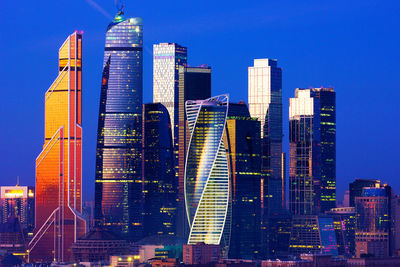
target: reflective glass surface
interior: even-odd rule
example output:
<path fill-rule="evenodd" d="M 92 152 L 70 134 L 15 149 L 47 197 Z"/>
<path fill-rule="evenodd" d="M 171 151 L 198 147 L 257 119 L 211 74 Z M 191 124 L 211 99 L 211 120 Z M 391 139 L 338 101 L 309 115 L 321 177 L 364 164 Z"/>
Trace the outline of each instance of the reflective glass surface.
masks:
<path fill-rule="evenodd" d="M 34 237 L 28 246 L 30 253 L 30 260 L 43 261 L 66 261 L 71 259 L 71 244 L 79 237 L 85 234 L 85 223 L 80 214 L 82 208 L 81 197 L 82 152 L 81 147 L 82 142 L 81 93 L 81 80 L 82 36 L 76 32 L 69 36 L 59 50 L 59 75 L 47 91 L 45 95 L 45 142 L 42 151 L 36 160 L 36 209 Z"/>
<path fill-rule="evenodd" d="M 226 148 L 223 139 L 225 132 L 226 119 L 228 108 L 228 95 L 221 96 L 201 101 L 188 101 L 186 104 L 188 123 L 191 134 L 186 163 L 185 176 L 185 191 L 186 209 L 190 227 L 190 231 L 188 244 L 194 244 L 201 243 L 222 245 L 225 249 L 229 246 L 230 220 L 230 175 L 228 167 Z M 228 237 L 223 234 L 228 232 Z"/>
<path fill-rule="evenodd" d="M 120 12 L 107 28 L 103 65 L 97 139 L 95 199 L 95 212 L 96 224 L 104 226 L 130 240 L 136 240 L 141 238 L 142 234 L 143 207 L 142 188 L 142 98 L 142 34 L 143 30 L 141 18 L 124 18 Z"/>

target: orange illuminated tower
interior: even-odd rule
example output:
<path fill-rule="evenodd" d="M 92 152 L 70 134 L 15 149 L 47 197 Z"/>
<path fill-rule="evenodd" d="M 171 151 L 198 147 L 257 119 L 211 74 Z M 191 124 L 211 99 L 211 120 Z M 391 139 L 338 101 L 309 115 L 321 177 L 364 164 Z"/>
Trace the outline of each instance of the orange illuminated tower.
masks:
<path fill-rule="evenodd" d="M 66 38 L 59 51 L 59 74 L 45 94 L 45 140 L 43 149 L 36 160 L 36 177 L 35 228 L 34 235 L 28 246 L 30 262 L 65 262 L 71 260 L 71 244 L 79 237 L 85 234 L 85 221 L 80 214 L 82 210 L 81 190 L 82 166 L 82 75 L 82 35 L 76 32 Z"/>

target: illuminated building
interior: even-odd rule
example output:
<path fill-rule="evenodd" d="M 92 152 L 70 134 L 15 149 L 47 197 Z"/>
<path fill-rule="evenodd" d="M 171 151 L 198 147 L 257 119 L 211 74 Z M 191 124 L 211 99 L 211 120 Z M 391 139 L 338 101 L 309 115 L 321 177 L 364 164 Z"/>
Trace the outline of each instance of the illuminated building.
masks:
<path fill-rule="evenodd" d="M 282 69 L 278 67 L 277 60 L 267 59 L 254 59 L 254 66 L 248 68 L 248 100 L 250 113 L 253 118 L 257 118 L 261 123 L 262 153 L 262 187 L 263 185 L 262 195 L 263 223 L 266 223 L 266 216 L 284 212 L 285 201 L 284 198 L 284 181 L 285 175 L 283 171 L 282 144 L 283 133 L 282 132 Z"/>
<path fill-rule="evenodd" d="M 202 243 L 214 245 L 221 245 L 224 256 L 228 252 L 229 246 L 231 219 L 231 191 L 230 172 L 227 157 L 227 151 L 224 139 L 226 134 L 225 128 L 228 111 L 228 95 L 222 95 L 204 100 L 190 101 L 186 101 L 186 109 L 189 129 L 191 133 L 186 162 L 185 175 L 185 197 L 186 209 L 190 230 L 188 244 L 192 244 Z"/>
<path fill-rule="evenodd" d="M 35 226 L 34 235 L 28 246 L 30 254 L 29 258 L 31 262 L 64 262 L 71 259 L 71 244 L 81 236 L 85 234 L 85 221 L 81 215 L 82 207 L 82 108 L 82 35 L 76 32 L 66 38 L 59 51 L 59 74 L 45 94 L 45 134 L 43 150 L 36 159 L 36 188 Z"/>
<path fill-rule="evenodd" d="M 378 188 L 381 184 L 382 183 L 378 180 L 370 179 L 356 179 L 355 181 L 349 184 L 349 206 L 354 207 L 355 207 L 355 197 L 359 197 L 362 196 L 362 192 L 364 187 L 373 187 L 378 186 Z"/>
<path fill-rule="evenodd" d="M 177 228 L 177 233 L 180 238 L 186 239 L 189 231 L 188 222 L 185 210 L 184 181 L 186 158 L 190 137 L 190 132 L 187 125 L 187 116 L 185 110 L 185 103 L 189 100 L 199 100 L 206 99 L 211 97 L 211 68 L 206 66 L 198 67 L 181 67 L 179 68 L 178 105 L 177 109 L 178 111 L 178 129 L 175 133 L 174 139 L 175 153 L 178 153 L 176 168 L 176 175 L 178 175 L 178 195 Z"/>
<path fill-rule="evenodd" d="M 26 244 L 27 240 L 24 234 L 24 229 L 20 226 L 22 226 L 18 218 L 13 215 L 11 215 L 6 222 L 2 222 L 0 225 L 0 251 L 6 251 L 7 253 L 11 253 L 15 256 L 18 256 L 19 258 L 27 260 Z M 0 261 L 1 266 L 6 266 L 1 263 Z"/>
<path fill-rule="evenodd" d="M 338 256 L 338 251 L 334 226 L 332 217 L 324 215 L 315 216 L 313 215 L 299 215 L 293 216 L 292 225 L 292 230 L 290 240 L 289 252 L 293 255 L 299 255 L 305 253 L 329 255 Z"/>
<path fill-rule="evenodd" d="M 176 231 L 176 213 L 177 183 L 174 170 L 173 148 L 171 130 L 171 124 L 167 109 L 160 103 L 144 104 L 143 131 L 143 170 L 144 192 L 144 221 L 143 225 L 144 231 L 144 236 L 161 235 L 175 235 Z"/>
<path fill-rule="evenodd" d="M 168 111 L 170 118 L 172 135 L 174 138 L 174 133 L 178 126 L 178 119 L 179 93 L 179 66 L 185 66 L 187 62 L 187 48 L 175 43 L 161 43 L 153 45 L 153 103 L 160 103 L 164 105 Z"/>
<path fill-rule="evenodd" d="M 355 255 L 355 228 L 356 216 L 354 207 L 344 207 L 340 208 L 334 208 L 329 211 L 325 213 L 329 215 L 333 218 L 333 220 L 336 234 L 336 238 L 338 246 L 338 251 L 339 255 L 344 255 L 350 257 Z"/>
<path fill-rule="evenodd" d="M 142 176 L 142 87 L 143 57 L 142 18 L 125 18 L 121 10 L 107 28 L 104 56 L 98 124 L 95 185 L 95 216 L 96 224 L 104 226 L 129 240 L 139 240 L 142 236 L 143 211 Z"/>
<path fill-rule="evenodd" d="M 289 191 L 289 201 L 290 211 L 294 214 L 306 215 L 322 213 L 335 207 L 336 203 L 336 117 L 335 93 L 333 88 L 315 88 L 313 89 L 296 89 L 295 94 L 295 98 L 290 98 L 289 117 L 289 144 L 290 148 Z"/>
<path fill-rule="evenodd" d="M 12 218 L 18 218 L 19 221 L 24 232 L 28 232 L 33 231 L 34 226 L 35 204 L 34 187 L 22 186 L 16 186 L 3 186 L 0 188 L 1 192 L 1 204 L 2 208 L 1 217 L 1 223 L 4 224 L 8 222 Z"/>
<path fill-rule="evenodd" d="M 261 205 L 260 201 L 261 171 L 260 127 L 260 122 L 255 118 L 251 118 L 247 106 L 243 101 L 238 103 L 229 103 L 228 115 L 226 125 L 227 136 L 228 160 L 231 167 L 232 195 L 232 226 L 230 243 L 228 257 L 238 259 L 252 259 L 259 256 L 260 234 Z"/>
<path fill-rule="evenodd" d="M 385 257 L 392 256 L 393 244 L 393 234 L 392 229 L 393 225 L 392 218 L 392 210 L 391 210 L 393 194 L 390 186 L 377 184 L 376 187 L 364 187 L 361 196 L 355 198 L 356 222 L 355 238 L 356 248 L 356 257 L 359 258 L 363 255 L 372 255 L 376 257 Z"/>

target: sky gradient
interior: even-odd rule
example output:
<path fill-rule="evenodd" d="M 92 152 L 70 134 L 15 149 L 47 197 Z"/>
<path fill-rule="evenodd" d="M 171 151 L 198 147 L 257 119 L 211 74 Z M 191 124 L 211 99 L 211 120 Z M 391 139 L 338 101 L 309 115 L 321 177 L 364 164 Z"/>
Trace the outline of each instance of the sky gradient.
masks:
<path fill-rule="evenodd" d="M 253 65 L 253 58 L 275 58 L 283 69 L 284 149 L 288 153 L 288 98 L 293 97 L 295 88 L 320 87 L 334 87 L 337 93 L 337 181 L 339 200 L 353 178 L 377 178 L 392 185 L 396 194 L 400 193 L 400 168 L 398 163 L 400 144 L 400 51 L 400 24 L 398 16 L 400 12 L 400 2 L 383 0 L 325 1 L 189 1 L 179 0 L 175 1 L 125 1 L 125 16 L 141 16 L 144 21 L 144 103 L 152 102 L 152 44 L 162 42 L 175 42 L 188 47 L 188 63 L 193 66 L 207 64 L 212 67 L 212 95 L 229 93 L 232 101 L 247 100 L 247 67 Z M 44 94 L 57 75 L 58 49 L 69 34 L 76 30 L 83 30 L 83 193 L 85 201 L 94 197 L 95 153 L 101 76 L 106 27 L 116 12 L 114 1 L 86 0 L 52 0 L 18 2 L 4 1 L 0 4 L 0 41 L 1 61 L 0 68 L 2 97 L 0 107 L 0 185 L 14 185 L 19 175 L 21 185 L 34 185 L 35 173 L 35 160 L 42 148 L 44 135 Z"/>

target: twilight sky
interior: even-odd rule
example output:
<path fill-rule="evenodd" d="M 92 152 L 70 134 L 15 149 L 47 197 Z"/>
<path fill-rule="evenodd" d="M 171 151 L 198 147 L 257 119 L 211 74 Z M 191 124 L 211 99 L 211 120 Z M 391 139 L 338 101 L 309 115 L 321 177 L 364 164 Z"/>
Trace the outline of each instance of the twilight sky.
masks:
<path fill-rule="evenodd" d="M 396 193 L 400 193 L 400 168 L 398 164 L 400 145 L 400 63 L 400 2 L 384 0 L 293 1 L 245 1 L 223 0 L 131 1 L 125 0 L 125 12 L 127 16 L 142 16 L 144 21 L 144 103 L 152 102 L 152 44 L 160 42 L 175 42 L 188 47 L 188 60 L 190 65 L 209 64 L 212 68 L 212 89 L 214 95 L 229 92 L 232 101 L 247 100 L 247 67 L 251 65 L 254 58 L 275 58 L 283 69 L 283 90 L 285 143 L 284 150 L 288 152 L 288 98 L 294 96 L 295 87 L 308 87 L 333 86 L 337 93 L 337 181 L 339 199 L 354 178 L 378 178 L 392 185 Z M 0 108 L 0 185 L 14 185 L 18 175 L 22 185 L 34 185 L 35 175 L 35 159 L 43 148 L 44 94 L 57 75 L 57 65 L 58 49 L 67 36 L 75 30 L 83 30 L 83 95 L 83 143 L 83 195 L 86 200 L 94 198 L 95 151 L 101 76 L 106 27 L 116 12 L 113 0 L 42 0 L 38 1 L 2 1 L 0 5 L 0 52 L 1 101 Z"/>

